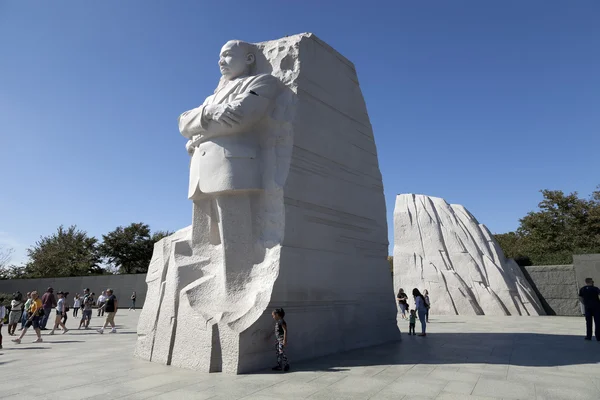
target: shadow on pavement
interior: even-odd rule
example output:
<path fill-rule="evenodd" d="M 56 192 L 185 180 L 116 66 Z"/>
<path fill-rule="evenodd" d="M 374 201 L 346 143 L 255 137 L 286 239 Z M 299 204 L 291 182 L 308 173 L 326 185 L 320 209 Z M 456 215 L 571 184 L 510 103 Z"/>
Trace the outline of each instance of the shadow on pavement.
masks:
<path fill-rule="evenodd" d="M 349 367 L 389 365 L 418 364 L 508 364 L 516 366 L 537 367 L 549 367 L 588 364 L 597 364 L 600 360 L 600 344 L 596 340 L 584 341 L 583 336 L 530 333 L 431 333 L 427 337 L 409 336 L 403 332 L 401 341 L 383 345 L 341 353 L 310 360 L 293 363 L 293 355 L 290 353 L 291 363 L 294 371 L 339 371 Z"/>

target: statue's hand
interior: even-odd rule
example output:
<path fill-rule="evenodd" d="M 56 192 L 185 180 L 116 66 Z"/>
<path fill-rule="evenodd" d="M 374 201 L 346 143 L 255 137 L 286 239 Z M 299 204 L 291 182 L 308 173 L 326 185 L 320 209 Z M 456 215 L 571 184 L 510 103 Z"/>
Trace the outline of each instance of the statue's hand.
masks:
<path fill-rule="evenodd" d="M 230 109 L 224 105 L 218 104 L 212 104 L 204 107 L 204 118 L 211 119 L 216 122 L 230 127 L 237 125 L 241 122 L 242 114 L 239 110 L 234 111 Z"/>

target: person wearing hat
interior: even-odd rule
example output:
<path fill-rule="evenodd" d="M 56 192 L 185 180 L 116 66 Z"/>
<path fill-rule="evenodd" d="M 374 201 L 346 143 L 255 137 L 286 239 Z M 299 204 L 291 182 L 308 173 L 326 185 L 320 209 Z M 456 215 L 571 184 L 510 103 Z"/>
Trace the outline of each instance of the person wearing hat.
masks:
<path fill-rule="evenodd" d="M 49 287 L 46 292 L 41 298 L 44 315 L 40 322 L 40 330 L 47 330 L 46 326 L 51 313 L 52 308 L 57 305 L 56 299 L 53 293 L 53 288 Z"/>
<path fill-rule="evenodd" d="M 56 309 L 56 315 L 54 325 L 52 329 L 49 334 L 53 336 L 55 331 L 60 325 L 63 330 L 63 334 L 67 333 L 68 330 L 62 321 L 63 316 L 66 314 L 65 307 L 66 305 L 64 292 L 60 291 L 57 293 L 58 299 Z"/>

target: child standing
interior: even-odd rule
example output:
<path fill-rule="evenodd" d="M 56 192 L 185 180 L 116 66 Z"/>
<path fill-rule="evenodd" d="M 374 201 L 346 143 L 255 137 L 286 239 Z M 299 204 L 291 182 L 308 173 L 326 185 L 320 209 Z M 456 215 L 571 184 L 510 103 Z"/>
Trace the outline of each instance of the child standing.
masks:
<path fill-rule="evenodd" d="M 416 311 L 414 310 L 410 310 L 409 323 L 409 335 L 416 335 L 415 331 L 416 319 Z"/>
<path fill-rule="evenodd" d="M 278 365 L 272 368 L 275 371 L 289 371 L 289 366 L 287 357 L 285 353 L 285 346 L 287 346 L 287 325 L 284 319 L 285 313 L 282 308 L 278 308 L 272 312 L 272 316 L 275 321 L 276 353 Z"/>

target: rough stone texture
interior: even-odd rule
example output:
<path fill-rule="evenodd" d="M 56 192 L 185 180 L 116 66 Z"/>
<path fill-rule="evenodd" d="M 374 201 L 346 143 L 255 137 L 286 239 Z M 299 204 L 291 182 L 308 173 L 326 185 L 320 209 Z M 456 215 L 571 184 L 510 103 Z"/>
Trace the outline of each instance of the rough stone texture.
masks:
<path fill-rule="evenodd" d="M 576 316 L 581 315 L 580 305 L 578 298 L 578 286 L 576 282 L 576 277 L 575 270 L 573 265 L 558 265 L 556 266 L 531 266 L 523 267 L 525 275 L 536 293 L 548 315 Z"/>
<path fill-rule="evenodd" d="M 83 294 L 83 288 L 88 288 L 97 295 L 103 290 L 108 288 L 112 288 L 119 301 L 119 308 L 128 308 L 131 306 L 130 297 L 133 291 L 136 291 L 136 307 L 142 307 L 146 298 L 146 291 L 145 274 L 125 274 L 123 275 L 108 275 L 55 278 L 21 279 L 0 280 L 0 293 L 13 293 L 18 290 L 24 294 L 31 291 L 36 290 L 40 293 L 44 293 L 48 287 L 54 287 L 55 293 L 60 290 L 61 291 L 69 292 L 68 301 L 70 308 L 73 304 L 73 296 L 77 293 Z"/>
<path fill-rule="evenodd" d="M 294 361 L 397 340 L 399 336 L 395 318 L 392 281 L 387 264 L 387 227 L 382 182 L 372 130 L 353 64 L 312 34 L 303 34 L 257 44 L 255 74 L 270 74 L 284 85 L 274 101 L 274 110 L 251 129 L 261 134 L 265 128 L 273 134 L 259 140 L 262 181 L 253 181 L 247 201 L 242 199 L 244 184 L 233 178 L 237 167 L 229 160 L 230 170 L 216 175 L 223 179 L 216 184 L 236 193 L 227 199 L 217 193 L 212 205 L 202 195 L 213 190 L 194 170 L 214 148 L 203 143 L 193 150 L 190 198 L 194 200 L 193 224 L 156 244 L 148 279 L 148 293 L 154 300 L 147 303 L 140 318 L 136 355 L 144 359 L 208 372 L 218 371 L 238 373 L 264 368 L 275 362 L 272 309 L 283 306 L 290 330 L 288 356 Z M 212 129 L 199 123 L 194 115 L 203 116 L 202 107 L 214 104 L 227 104 L 228 98 L 216 93 L 199 108 L 183 114 L 180 120 L 180 129 L 190 140 L 188 148 L 194 147 L 196 137 L 190 127 L 202 132 Z M 232 101 L 241 96 L 258 101 L 239 86 L 232 88 Z M 244 145 L 246 154 L 253 142 L 247 140 Z M 205 165 L 214 169 L 222 159 Z M 243 86 L 252 84 L 252 79 L 244 78 Z"/>
<path fill-rule="evenodd" d="M 488 315 L 538 315 L 544 313 L 542 306 L 517 264 L 512 260 L 506 259 L 501 249 L 487 228 L 481 224 L 461 205 L 450 205 L 442 199 L 423 195 L 403 194 L 397 196 L 394 214 L 394 284 L 396 293 L 400 287 L 410 293 L 414 287 L 431 292 L 431 314 Z"/>
<path fill-rule="evenodd" d="M 600 254 L 586 254 L 582 255 L 573 255 L 573 265 L 575 270 L 577 285 L 579 287 L 585 286 L 585 279 L 589 277 L 594 279 L 596 283 L 596 287 L 600 285 Z"/>

